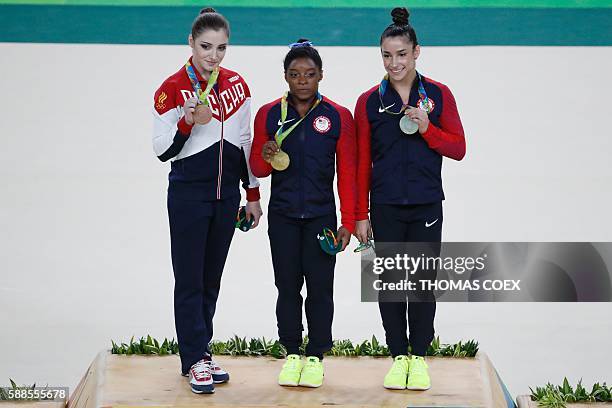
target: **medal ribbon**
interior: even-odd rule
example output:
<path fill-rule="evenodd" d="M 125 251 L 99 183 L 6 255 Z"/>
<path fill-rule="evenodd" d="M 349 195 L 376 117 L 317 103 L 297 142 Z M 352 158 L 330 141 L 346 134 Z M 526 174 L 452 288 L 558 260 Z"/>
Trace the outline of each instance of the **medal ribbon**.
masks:
<path fill-rule="evenodd" d="M 275 135 L 275 139 L 280 149 L 280 147 L 283 141 L 311 112 L 315 109 L 322 100 L 322 96 L 317 92 L 317 99 L 313 105 L 308 112 L 288 129 L 283 131 L 284 124 L 287 117 L 288 103 L 287 101 L 288 93 L 286 91 L 281 100 L 281 125 Z"/>
<path fill-rule="evenodd" d="M 422 109 L 421 106 L 425 106 L 425 110 L 428 114 L 431 113 L 431 104 L 429 99 L 425 91 L 421 77 L 421 75 L 417 72 L 418 77 L 419 81 L 418 94 L 419 92 L 419 102 L 417 103 L 417 107 Z"/>
<path fill-rule="evenodd" d="M 431 110 L 431 105 L 428 97 L 424 88 L 421 76 L 417 71 L 417 75 L 419 83 L 418 89 L 419 97 L 419 102 L 417 103 L 417 107 L 424 106 L 426 107 L 425 111 L 430 114 Z M 382 109 L 386 112 L 395 115 L 400 115 L 408 108 L 408 104 L 403 105 L 399 112 L 393 112 L 388 110 L 384 108 L 384 104 L 382 99 L 389 83 L 389 76 L 390 75 L 386 74 L 381 82 L 379 86 L 379 95 Z"/>
<path fill-rule="evenodd" d="M 207 86 L 203 92 L 201 87 L 191 63 L 187 61 L 185 68 L 193 88 L 197 95 L 199 100 L 199 104 L 204 104 L 202 105 L 209 106 L 207 97 L 217 81 L 219 73 L 218 67 L 216 67 L 211 74 L 207 83 Z"/>

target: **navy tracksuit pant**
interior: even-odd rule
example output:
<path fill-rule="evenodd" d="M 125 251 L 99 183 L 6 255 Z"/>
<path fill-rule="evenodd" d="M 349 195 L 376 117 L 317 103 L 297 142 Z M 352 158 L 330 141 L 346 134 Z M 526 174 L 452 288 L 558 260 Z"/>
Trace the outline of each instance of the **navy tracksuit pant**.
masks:
<path fill-rule="evenodd" d="M 333 299 L 333 283 L 336 257 L 326 254 L 320 247 L 316 236 L 326 227 L 336 232 L 337 223 L 336 214 L 306 219 L 288 217 L 270 210 L 268 217 L 269 227 L 268 232 L 270 241 L 275 281 L 278 292 L 276 311 L 279 339 L 289 354 L 299 354 L 299 348 L 302 342 L 302 309 L 303 299 L 300 293 L 305 280 L 307 291 L 305 306 L 309 340 L 305 355 L 323 358 L 323 353 L 332 348 L 332 324 L 334 308 Z"/>
<path fill-rule="evenodd" d="M 417 293 L 421 301 L 410 301 L 410 294 L 407 303 L 405 296 L 403 300 L 379 301 L 379 307 L 388 346 L 393 357 L 407 354 L 409 343 L 412 348 L 412 354 L 425 357 L 426 351 L 434 337 L 434 320 L 436 308 L 435 298 L 432 291 Z M 428 242 L 435 243 L 432 248 L 432 256 L 439 256 L 443 218 L 441 201 L 432 204 L 412 205 L 405 205 L 371 204 L 371 221 L 375 243 Z M 393 254 L 379 254 L 377 249 L 377 256 L 393 256 Z M 409 338 L 405 335 L 409 326 L 410 333 Z"/>
<path fill-rule="evenodd" d="M 175 281 L 174 292 L 174 302 L 175 322 L 180 354 L 182 372 L 185 373 L 209 351 L 208 345 L 213 335 L 213 319 L 220 287 L 221 277 L 231 241 L 234 233 L 236 216 L 241 196 L 215 201 L 182 200 L 172 197 L 170 192 L 167 203 L 170 227 L 172 261 Z"/>

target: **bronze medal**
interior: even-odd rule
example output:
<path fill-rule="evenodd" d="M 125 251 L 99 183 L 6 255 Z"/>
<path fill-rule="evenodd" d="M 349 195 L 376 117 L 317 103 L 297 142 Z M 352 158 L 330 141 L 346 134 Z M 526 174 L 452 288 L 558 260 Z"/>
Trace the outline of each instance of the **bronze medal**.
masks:
<path fill-rule="evenodd" d="M 195 123 L 199 124 L 200 125 L 204 125 L 210 122 L 212 118 L 213 115 L 211 109 L 207 106 L 203 104 L 198 104 L 195 109 L 195 111 L 193 115 Z"/>
<path fill-rule="evenodd" d="M 272 157 L 270 163 L 273 168 L 274 169 L 278 171 L 282 171 L 288 168 L 288 167 L 290 163 L 290 159 L 287 153 L 281 150 L 280 150 L 273 156 Z"/>

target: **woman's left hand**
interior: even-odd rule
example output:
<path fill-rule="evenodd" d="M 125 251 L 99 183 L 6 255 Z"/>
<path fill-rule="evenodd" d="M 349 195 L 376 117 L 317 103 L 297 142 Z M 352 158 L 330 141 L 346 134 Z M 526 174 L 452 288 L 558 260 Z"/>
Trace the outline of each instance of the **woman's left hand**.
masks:
<path fill-rule="evenodd" d="M 258 226 L 260 218 L 263 214 L 261 207 L 259 199 L 258 201 L 248 201 L 246 205 L 245 209 L 247 220 L 253 219 L 254 221 L 251 227 L 252 229 Z"/>
<path fill-rule="evenodd" d="M 419 129 L 419 133 L 424 134 L 427 130 L 430 122 L 428 117 L 428 113 L 424 110 L 417 108 L 409 106 L 405 113 L 410 119 L 417 123 Z"/>
<path fill-rule="evenodd" d="M 351 239 L 351 233 L 343 226 L 339 228 L 337 232 L 336 237 L 338 241 L 342 240 L 342 246 L 341 250 L 343 251 L 349 243 Z"/>
<path fill-rule="evenodd" d="M 356 221 L 355 231 L 354 234 L 361 244 L 367 243 L 368 237 L 372 237 L 371 227 L 369 219 L 362 220 Z"/>

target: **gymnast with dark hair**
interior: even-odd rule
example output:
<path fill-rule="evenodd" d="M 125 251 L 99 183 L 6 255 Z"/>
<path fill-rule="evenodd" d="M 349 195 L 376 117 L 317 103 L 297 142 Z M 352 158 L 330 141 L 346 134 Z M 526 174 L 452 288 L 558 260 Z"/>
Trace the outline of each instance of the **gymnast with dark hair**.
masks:
<path fill-rule="evenodd" d="M 354 230 L 356 151 L 353 118 L 348 109 L 319 94 L 319 83 L 323 77 L 322 58 L 309 40 L 301 39 L 292 45 L 284 60 L 284 77 L 289 89 L 282 97 L 262 106 L 256 115 L 253 145 L 250 158 L 251 169 L 256 177 L 272 176 L 272 188 L 268 212 L 269 235 L 275 283 L 278 291 L 276 310 L 279 337 L 288 354 L 278 378 L 279 385 L 291 386 L 320 387 L 323 381 L 323 354 L 332 347 L 333 290 L 335 255 L 346 247 Z M 305 307 L 309 340 L 305 350 L 305 361 L 300 355 L 302 340 L 302 312 L 303 300 L 300 293 L 305 280 L 307 292 Z M 336 230 L 337 222 L 333 181 L 336 174 L 340 201 L 341 227 Z"/>
<path fill-rule="evenodd" d="M 441 175 L 443 156 L 459 161 L 464 157 L 466 148 L 464 133 L 453 94 L 447 86 L 421 74 L 415 68 L 421 51 L 414 28 L 409 24 L 409 11 L 405 8 L 396 8 L 391 11 L 392 22 L 383 32 L 380 38 L 380 48 L 385 75 L 381 82 L 362 94 L 357 101 L 355 112 L 358 153 L 356 227 L 355 235 L 361 243 L 367 243 L 372 232 L 375 243 L 426 242 L 433 252 L 439 254 L 443 222 L 442 205 L 444 198 Z M 435 298 L 432 291 L 416 291 L 413 299 L 389 299 L 384 293 L 379 294 L 379 307 L 387 343 L 394 361 L 384 380 L 384 388 L 423 390 L 430 388 L 431 382 L 424 357 L 434 335 Z M 383 245 L 377 245 L 377 256 L 381 256 Z M 408 358 L 409 345 L 412 353 Z"/>

